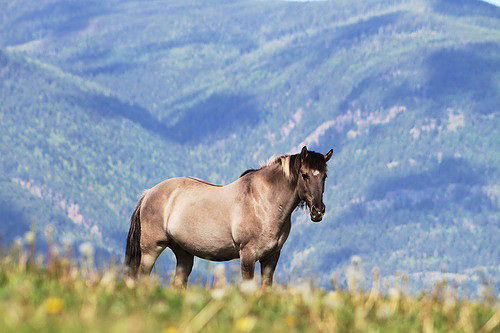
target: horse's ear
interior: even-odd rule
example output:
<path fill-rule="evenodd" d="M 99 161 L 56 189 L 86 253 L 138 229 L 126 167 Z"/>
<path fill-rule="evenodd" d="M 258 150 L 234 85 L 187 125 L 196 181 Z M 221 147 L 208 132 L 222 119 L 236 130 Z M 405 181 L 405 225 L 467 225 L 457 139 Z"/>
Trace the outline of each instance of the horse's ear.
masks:
<path fill-rule="evenodd" d="M 307 151 L 307 146 L 304 146 L 301 151 L 300 156 L 301 160 L 304 160 L 307 155 L 308 149 Z"/>
<path fill-rule="evenodd" d="M 330 159 L 333 153 L 333 149 L 329 149 L 331 150 L 327 152 L 324 156 L 326 162 L 328 162 Z"/>

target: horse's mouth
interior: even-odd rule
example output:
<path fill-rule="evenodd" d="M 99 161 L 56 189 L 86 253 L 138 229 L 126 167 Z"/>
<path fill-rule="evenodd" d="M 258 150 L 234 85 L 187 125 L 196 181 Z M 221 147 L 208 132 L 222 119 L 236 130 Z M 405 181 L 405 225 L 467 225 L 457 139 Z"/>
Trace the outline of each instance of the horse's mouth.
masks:
<path fill-rule="evenodd" d="M 323 216 L 318 214 L 317 215 L 313 215 L 311 212 L 311 217 L 310 215 L 312 221 L 314 222 L 318 222 L 322 221 Z"/>
<path fill-rule="evenodd" d="M 309 208 L 309 214 L 311 217 L 311 221 L 316 222 L 321 222 L 322 219 L 323 221 L 323 215 L 325 214 L 316 211 L 312 209 L 313 206 L 308 203 L 307 204 L 307 208 Z"/>
<path fill-rule="evenodd" d="M 318 212 L 314 212 L 311 208 L 312 207 L 308 205 L 309 207 L 311 221 L 316 222 L 321 222 L 324 215 Z"/>

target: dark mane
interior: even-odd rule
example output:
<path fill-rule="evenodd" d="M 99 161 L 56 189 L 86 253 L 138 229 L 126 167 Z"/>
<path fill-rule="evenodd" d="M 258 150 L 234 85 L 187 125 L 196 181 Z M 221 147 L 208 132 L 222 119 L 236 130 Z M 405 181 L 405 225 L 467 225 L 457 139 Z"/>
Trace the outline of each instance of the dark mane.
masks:
<path fill-rule="evenodd" d="M 256 169 L 249 169 L 243 172 L 240 176 L 240 178 L 246 175 L 257 171 L 270 165 L 278 163 L 282 163 L 282 160 L 288 159 L 289 171 L 289 175 L 291 180 L 295 181 L 299 175 L 301 165 L 299 158 L 300 154 L 295 154 L 293 155 L 283 155 L 276 158 L 264 166 L 260 168 Z M 324 155 L 313 151 L 309 151 L 303 163 L 305 163 L 309 168 L 321 171 L 321 172 L 326 171 L 327 167 L 326 161 Z"/>
<path fill-rule="evenodd" d="M 252 173 L 260 169 L 249 169 L 245 171 L 240 175 L 239 179 L 240 178 L 250 173 Z"/>

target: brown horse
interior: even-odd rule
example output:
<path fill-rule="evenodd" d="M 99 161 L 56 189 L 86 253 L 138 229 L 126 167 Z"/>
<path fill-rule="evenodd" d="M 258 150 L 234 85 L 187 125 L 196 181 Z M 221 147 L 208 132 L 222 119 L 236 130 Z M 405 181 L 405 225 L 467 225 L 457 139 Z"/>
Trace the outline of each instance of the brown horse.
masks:
<path fill-rule="evenodd" d="M 271 285 L 275 268 L 279 258 L 281 249 L 287 238 L 291 227 L 291 214 L 302 201 L 309 207 L 311 220 L 315 222 L 321 221 L 325 211 L 323 196 L 328 161 L 332 155 L 332 149 L 325 155 L 311 151 L 303 147 L 300 154 L 280 156 L 259 169 L 251 169 L 244 172 L 239 179 L 225 186 L 218 186 L 196 178 L 182 177 L 168 179 L 145 191 L 133 213 L 127 241 L 125 261 L 130 275 L 135 277 L 139 274 L 148 275 L 161 252 L 168 246 L 175 255 L 177 262 L 173 284 L 178 287 L 185 287 L 192 269 L 194 256 L 214 261 L 224 261 L 240 258 L 242 276 L 244 280 L 253 279 L 255 262 L 259 261 L 261 265 L 262 286 Z"/>

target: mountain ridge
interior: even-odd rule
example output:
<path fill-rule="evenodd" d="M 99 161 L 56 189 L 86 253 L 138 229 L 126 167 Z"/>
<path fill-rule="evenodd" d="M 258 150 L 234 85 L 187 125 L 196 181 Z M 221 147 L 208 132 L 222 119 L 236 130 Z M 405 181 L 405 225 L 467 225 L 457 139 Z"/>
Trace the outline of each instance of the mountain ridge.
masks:
<path fill-rule="evenodd" d="M 16 1 L 8 6 L 12 14 L 1 23 L 0 50 L 2 154 L 0 169 L 4 215 L 2 231 L 10 240 L 33 224 L 40 230 L 51 224 L 58 240 L 75 233 L 75 242 L 90 240 L 107 252 L 121 256 L 129 218 L 141 191 L 170 176 L 194 176 L 224 185 L 271 155 L 297 151 L 303 143 L 320 152 L 335 148 L 325 193 L 328 214 L 321 226 L 307 222 L 306 213 L 294 212 L 294 224 L 278 270 L 281 275 L 318 276 L 325 285 L 356 255 L 364 256 L 367 270 L 378 266 L 383 276 L 394 276 L 397 269 L 414 275 L 417 288 L 425 285 L 425 272 L 442 271 L 471 277 L 459 283 L 470 292 L 478 279 L 473 267 L 486 267 L 490 281 L 498 281 L 498 147 L 499 33 L 499 9 L 464 0 L 458 4 L 446 1 L 377 1 L 352 4 L 342 0 L 329 3 L 227 2 L 220 4 L 191 1 L 187 3 L 96 2 L 77 13 L 78 1 L 67 0 L 21 7 Z M 88 230 L 73 221 L 80 215 L 90 223 Z M 102 238 L 89 231 L 95 224 Z M 57 193 L 54 200 L 42 193 Z M 19 225 L 16 232 L 9 233 L 11 226 Z M 76 17 L 73 29 L 66 26 Z M 160 265 L 171 267 L 170 259 Z M 11 221 L 18 212 L 20 221 Z"/>

